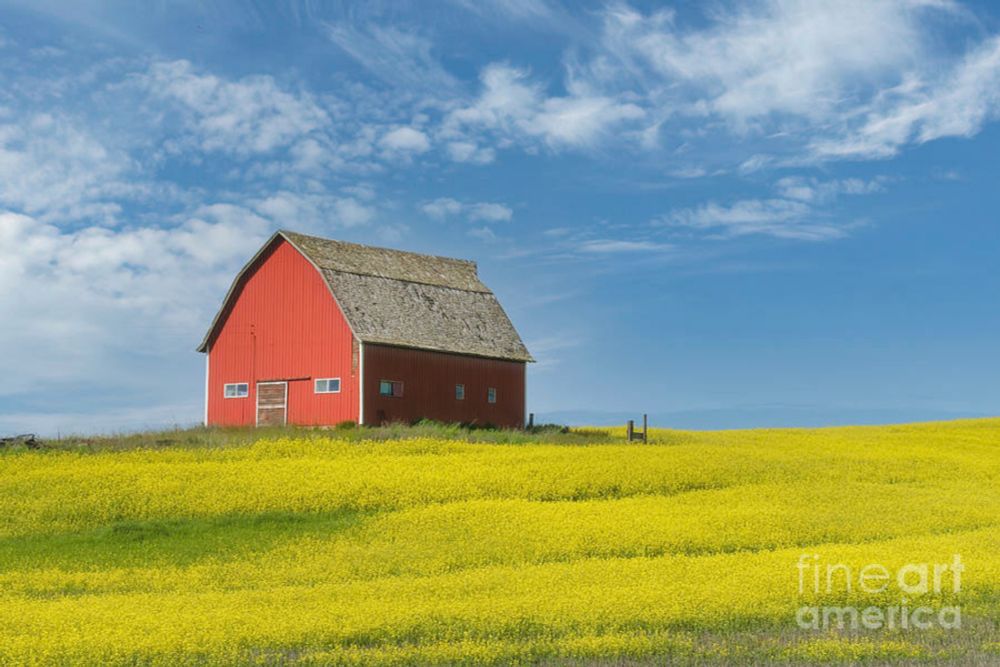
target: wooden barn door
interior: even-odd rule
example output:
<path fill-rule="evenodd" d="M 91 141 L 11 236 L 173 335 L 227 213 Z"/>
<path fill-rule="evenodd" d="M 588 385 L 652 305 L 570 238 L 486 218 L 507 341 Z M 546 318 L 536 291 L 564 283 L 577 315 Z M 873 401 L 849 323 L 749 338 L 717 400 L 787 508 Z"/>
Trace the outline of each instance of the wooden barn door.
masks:
<path fill-rule="evenodd" d="M 257 413 L 256 422 L 258 426 L 282 426 L 286 424 L 287 418 L 287 382 L 259 382 L 256 387 L 257 403 Z"/>

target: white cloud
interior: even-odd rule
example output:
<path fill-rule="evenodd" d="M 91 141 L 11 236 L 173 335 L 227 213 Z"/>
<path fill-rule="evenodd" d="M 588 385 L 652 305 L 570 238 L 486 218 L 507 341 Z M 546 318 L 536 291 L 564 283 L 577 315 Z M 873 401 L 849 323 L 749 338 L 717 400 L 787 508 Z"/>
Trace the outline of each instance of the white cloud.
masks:
<path fill-rule="evenodd" d="M 335 217 L 335 221 L 346 226 L 355 226 L 369 223 L 375 216 L 375 208 L 364 205 L 352 198 L 338 198 L 334 204 Z"/>
<path fill-rule="evenodd" d="M 488 227 L 482 227 L 476 228 L 469 230 L 468 235 L 472 237 L 477 238 L 485 242 L 491 242 L 496 241 L 497 237 L 494 231 Z"/>
<path fill-rule="evenodd" d="M 843 231 L 832 225 L 811 223 L 808 219 L 814 210 L 808 205 L 799 201 L 784 199 L 746 199 L 726 206 L 711 202 L 696 208 L 677 211 L 671 214 L 665 221 L 673 225 L 705 230 L 713 230 L 726 237 L 762 234 L 782 238 L 791 238 L 805 240 L 819 240 L 839 237 L 844 235 Z"/>
<path fill-rule="evenodd" d="M 205 151 L 220 151 L 238 154 L 265 153 L 290 145 L 300 138 L 328 125 L 329 117 L 307 92 L 292 93 L 282 89 L 272 77 L 264 75 L 246 77 L 238 81 L 228 81 L 211 74 L 198 74 L 190 61 L 155 62 L 145 74 L 135 77 L 135 81 L 152 97 L 174 105 L 181 113 L 184 124 L 194 135 L 198 146 Z"/>
<path fill-rule="evenodd" d="M 427 37 L 391 26 L 370 25 L 363 27 L 342 23 L 326 25 L 330 39 L 370 72 L 382 80 L 396 87 L 411 90 L 428 90 L 436 93 L 457 88 L 457 82 L 440 64 L 432 54 L 433 44 Z"/>
<path fill-rule="evenodd" d="M 18 325 L 0 327 L 0 346 L 25 352 L 0 358 L 0 372 L 9 379 L 0 390 L 0 394 L 29 392 L 64 381 L 89 382 L 107 389 L 131 387 L 145 381 L 130 366 L 137 354 L 149 359 L 174 358 L 193 359 L 193 349 L 236 271 L 278 226 L 327 234 L 334 228 L 369 224 L 376 216 L 376 208 L 350 195 L 280 191 L 268 196 L 199 205 L 182 214 L 160 217 L 160 226 L 119 226 L 111 228 L 91 224 L 65 230 L 31 216 L 0 210 L 0 247 L 18 249 L 0 255 L 0 310 L 7 321 Z"/>
<path fill-rule="evenodd" d="M 490 18 L 504 17 L 516 20 L 535 21 L 552 21 L 565 18 L 549 3 L 542 0 L 494 0 L 490 2 L 483 2 L 476 0 L 451 0 L 456 4 L 471 12 L 486 16 Z"/>
<path fill-rule="evenodd" d="M 470 219 L 475 221 L 502 222 L 510 221 L 513 216 L 513 210 L 504 205 L 496 203 L 477 203 L 467 206 L 467 214 Z"/>
<path fill-rule="evenodd" d="M 921 143 L 945 137 L 970 137 L 978 133 L 984 123 L 1000 118 L 1000 37 L 996 37 L 977 48 L 951 69 L 926 82 L 919 76 L 913 75 L 902 84 L 886 91 L 873 102 L 869 111 L 861 116 L 862 122 L 858 126 L 850 119 L 838 137 L 818 139 L 812 143 L 812 149 L 819 157 L 873 158 L 894 156 L 907 143 Z"/>
<path fill-rule="evenodd" d="M 698 207 L 674 211 L 659 220 L 659 224 L 703 231 L 722 238 L 728 238 L 752 235 L 766 235 L 780 238 L 819 241 L 843 237 L 858 223 L 838 224 L 830 219 L 832 215 L 822 207 L 829 205 L 842 195 L 863 195 L 884 191 L 884 179 L 878 178 L 869 181 L 853 178 L 823 181 L 814 178 L 786 177 L 774 184 L 779 197 L 739 200 L 728 205 L 710 202 Z"/>
<path fill-rule="evenodd" d="M 380 140 L 380 145 L 389 150 L 416 153 L 424 153 L 430 149 L 430 141 L 425 133 L 411 127 L 400 127 L 387 132 Z"/>
<path fill-rule="evenodd" d="M 262 75 L 230 81 L 198 70 L 187 61 L 157 62 L 133 80 L 166 108 L 150 106 L 150 113 L 170 119 L 175 111 L 188 134 L 165 142 L 166 150 L 184 154 L 192 142 L 203 151 L 223 151 L 242 156 L 288 148 L 291 167 L 306 175 L 327 169 L 381 169 L 378 160 L 406 165 L 410 156 L 429 152 L 436 143 L 453 162 L 483 165 L 495 161 L 497 151 L 517 145 L 530 152 L 541 145 L 553 150 L 590 150 L 601 146 L 656 151 L 681 137 L 688 152 L 718 141 L 726 142 L 725 158 L 743 173 L 812 160 L 893 156 L 903 146 L 949 136 L 971 136 L 1000 112 L 1000 37 L 983 41 L 963 57 L 942 40 L 944 28 L 964 16 L 958 4 L 933 0 L 821 3 L 804 0 L 763 0 L 706 11 L 703 21 L 682 19 L 670 11 L 643 13 L 621 3 L 604 8 L 600 38 L 564 57 L 563 92 L 552 92 L 548 82 L 506 62 L 482 67 L 479 93 L 470 99 L 434 55 L 435 45 L 427 35 L 393 26 L 354 25 L 347 21 L 327 25 L 329 37 L 367 69 L 399 91 L 390 96 L 360 85 L 347 90 L 345 99 L 317 98 Z M 512 9 L 514 15 L 553 14 L 545 3 Z M 707 161 L 698 167 L 715 174 L 721 166 Z"/>
<path fill-rule="evenodd" d="M 694 179 L 701 178 L 709 174 L 708 172 L 704 167 L 691 166 L 687 167 L 671 170 L 670 175 L 676 178 L 687 179 Z"/>
<path fill-rule="evenodd" d="M 53 46 L 50 45 L 46 46 L 29 49 L 28 54 L 33 57 L 38 59 L 55 58 L 59 58 L 67 54 L 66 50 Z"/>
<path fill-rule="evenodd" d="M 112 224 L 121 210 L 118 200 L 138 191 L 140 187 L 137 183 L 127 183 L 125 177 L 133 165 L 127 155 L 111 149 L 69 119 L 39 112 L 12 124 L 0 124 L 0 205 L 49 220 L 53 219 L 72 220 L 90 217 Z"/>
<path fill-rule="evenodd" d="M 766 0 L 712 13 L 708 24 L 685 28 L 670 9 L 644 15 L 624 5 L 613 6 L 605 11 L 604 48 L 624 66 L 644 77 L 657 76 L 660 83 L 686 86 L 704 108 L 740 121 L 777 112 L 813 117 L 827 114 L 858 90 L 858 85 L 884 80 L 921 58 L 927 46 L 927 35 L 921 24 L 929 9 L 947 10 L 947 2 L 874 2 L 854 0 L 827 3 L 804 0 Z"/>
<path fill-rule="evenodd" d="M 477 164 L 489 164 L 495 160 L 495 149 L 488 147 L 481 147 L 473 141 L 452 141 L 447 144 L 447 151 L 449 156 L 453 161 L 458 162 Z"/>
<path fill-rule="evenodd" d="M 359 183 L 352 185 L 343 187 L 342 191 L 351 195 L 362 201 L 372 201 L 376 195 L 376 188 L 370 184 L 364 183 Z"/>
<path fill-rule="evenodd" d="M 294 143 L 289 150 L 296 170 L 306 173 L 314 173 L 325 168 L 334 168 L 343 166 L 344 162 L 343 158 L 337 154 L 336 148 L 328 138 L 323 136 L 308 136 Z"/>
<path fill-rule="evenodd" d="M 948 33 L 972 16 L 960 3 L 941 0 L 815 2 L 811 0 L 762 0 L 750 3 L 733 3 L 705 11 L 703 22 L 665 10 L 643 13 L 625 4 L 612 4 L 604 10 L 601 40 L 586 56 L 570 59 L 569 83 L 589 96 L 630 103 L 645 111 L 647 125 L 638 144 L 650 150 L 660 149 L 660 137 L 683 136 L 696 146 L 728 143 L 727 155 L 743 174 L 775 166 L 835 159 L 868 159 L 894 156 L 904 146 L 945 137 L 969 137 L 1000 115 L 1000 36 L 975 41 L 965 54 Z"/>
<path fill-rule="evenodd" d="M 275 227 L 289 228 L 295 230 L 306 230 L 317 231 L 333 227 L 350 227 L 367 224 L 375 218 L 376 212 L 374 207 L 363 203 L 354 197 L 345 197 L 321 193 L 294 193 L 286 191 L 280 191 L 263 199 L 249 201 L 248 205 L 257 213 L 269 219 Z"/>
<path fill-rule="evenodd" d="M 446 125 L 452 125 L 459 131 L 463 125 L 482 126 L 489 128 L 512 129 L 510 125 L 518 123 L 531 115 L 538 104 L 542 93 L 538 86 L 527 81 L 527 72 L 502 64 L 493 64 L 484 68 L 480 74 L 482 90 L 477 100 L 472 105 L 453 111 L 448 117 Z"/>
<path fill-rule="evenodd" d="M 601 95 L 594 95 L 581 91 L 566 97 L 547 97 L 539 85 L 529 81 L 527 72 L 502 64 L 492 64 L 481 72 L 482 92 L 472 104 L 451 112 L 444 122 L 444 134 L 461 136 L 466 131 L 488 130 L 521 138 L 540 139 L 552 148 L 571 147 L 582 148 L 594 145 L 609 132 L 625 123 L 642 118 L 645 112 L 637 105 Z"/>
<path fill-rule="evenodd" d="M 203 206 L 177 225 L 167 228 L 129 227 L 115 230 L 93 226 L 66 231 L 24 215 L 0 211 L 0 246 L 19 250 L 0 256 L 0 312 L 17 325 L 0 327 L 0 346 L 22 352 L 0 358 L 0 371 L 7 379 L 0 393 L 17 394 L 58 382 L 89 382 L 107 387 L 131 388 L 144 381 L 130 367 L 137 355 L 156 359 L 192 349 L 232 275 L 269 233 L 269 222 L 249 210 L 230 205 Z"/>
<path fill-rule="evenodd" d="M 783 198 L 815 204 L 828 202 L 843 194 L 850 195 L 856 195 L 869 194 L 884 191 L 884 178 L 878 178 L 866 181 L 858 178 L 837 179 L 826 181 L 798 176 L 780 178 L 776 184 L 777 191 Z"/>
<path fill-rule="evenodd" d="M 775 161 L 771 156 L 759 154 L 755 154 L 743 161 L 738 167 L 738 171 L 742 174 L 750 174 L 761 170 L 771 165 Z"/>
<path fill-rule="evenodd" d="M 471 221 L 488 222 L 506 222 L 511 220 L 513 216 L 513 210 L 507 206 L 502 204 L 489 202 L 469 203 L 464 203 L 452 198 L 441 198 L 422 204 L 420 209 L 430 217 L 441 220 L 451 217 L 463 216 Z"/>
<path fill-rule="evenodd" d="M 624 121 L 641 119 L 646 113 L 635 104 L 619 102 L 609 97 L 597 96 L 550 98 L 543 102 L 541 110 L 534 118 L 526 122 L 525 128 L 529 133 L 542 135 L 550 145 L 584 146 L 592 143 L 602 136 L 606 130 Z"/>
<path fill-rule="evenodd" d="M 426 203 L 421 206 L 421 210 L 427 215 L 433 218 L 440 219 L 445 219 L 446 217 L 458 215 L 463 211 L 464 205 L 460 202 L 451 198 L 441 198 Z"/>
<path fill-rule="evenodd" d="M 641 241 L 610 239 L 598 239 L 581 242 L 577 248 L 580 252 L 591 254 L 647 253 L 668 251 L 673 249 L 674 245 L 647 241 Z"/>

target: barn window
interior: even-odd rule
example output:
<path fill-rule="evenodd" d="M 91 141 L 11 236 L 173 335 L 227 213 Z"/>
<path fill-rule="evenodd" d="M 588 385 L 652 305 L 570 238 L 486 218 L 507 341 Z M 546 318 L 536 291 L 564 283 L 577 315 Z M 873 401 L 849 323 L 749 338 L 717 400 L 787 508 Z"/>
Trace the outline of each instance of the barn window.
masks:
<path fill-rule="evenodd" d="M 455 384 L 455 396 L 456 400 L 464 400 L 465 396 L 465 389 L 464 384 Z"/>
<path fill-rule="evenodd" d="M 248 396 L 249 391 L 249 387 L 248 383 L 232 383 L 224 385 L 224 398 L 244 398 Z"/>
<path fill-rule="evenodd" d="M 329 378 L 327 379 L 315 379 L 315 393 L 340 393 L 340 378 Z"/>
<path fill-rule="evenodd" d="M 399 397 L 403 397 L 403 383 L 399 381 L 384 380 L 380 380 L 379 390 L 380 396 Z"/>
<path fill-rule="evenodd" d="M 488 388 L 487 397 L 488 403 L 496 403 L 497 399 L 496 389 L 492 387 Z"/>

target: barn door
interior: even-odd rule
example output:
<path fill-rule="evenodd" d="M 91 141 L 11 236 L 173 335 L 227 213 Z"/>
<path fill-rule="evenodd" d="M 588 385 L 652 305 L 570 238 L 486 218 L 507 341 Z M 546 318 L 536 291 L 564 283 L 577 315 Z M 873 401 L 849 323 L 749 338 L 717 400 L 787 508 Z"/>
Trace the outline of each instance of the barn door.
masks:
<path fill-rule="evenodd" d="M 258 426 L 282 426 L 286 424 L 287 416 L 287 382 L 260 382 L 256 384 L 257 406 L 257 417 L 256 422 Z"/>

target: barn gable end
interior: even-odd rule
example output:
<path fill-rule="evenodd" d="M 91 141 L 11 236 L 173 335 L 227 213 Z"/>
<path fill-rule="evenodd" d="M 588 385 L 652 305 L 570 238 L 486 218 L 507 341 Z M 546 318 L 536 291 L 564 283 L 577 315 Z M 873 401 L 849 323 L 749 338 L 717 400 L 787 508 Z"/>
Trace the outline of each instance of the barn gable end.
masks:
<path fill-rule="evenodd" d="M 281 238 L 275 238 L 244 268 L 231 288 L 226 301 L 202 347 L 207 354 L 206 424 L 252 425 L 258 422 L 258 386 L 273 381 L 285 382 L 287 411 L 282 422 L 317 425 L 358 419 L 360 370 L 353 354 L 353 335 L 346 320 L 330 296 L 328 287 L 312 265 L 291 245 Z M 340 378 L 340 391 L 336 394 L 315 394 L 315 378 Z M 225 385 L 246 383 L 247 396 L 225 398 Z"/>

